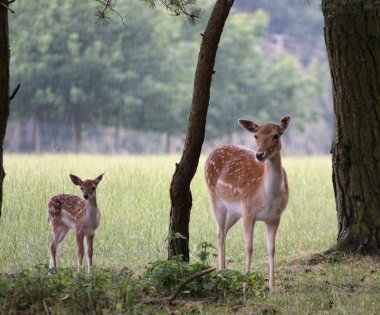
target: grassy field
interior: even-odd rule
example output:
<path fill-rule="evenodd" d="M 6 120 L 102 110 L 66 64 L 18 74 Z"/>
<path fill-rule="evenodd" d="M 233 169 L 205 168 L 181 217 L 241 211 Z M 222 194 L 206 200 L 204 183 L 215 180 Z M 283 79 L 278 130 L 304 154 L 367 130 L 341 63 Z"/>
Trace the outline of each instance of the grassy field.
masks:
<path fill-rule="evenodd" d="M 126 266 L 135 269 L 141 269 L 149 262 L 166 256 L 166 241 L 170 206 L 168 189 L 178 156 L 150 157 L 141 156 L 133 157 L 76 156 L 72 155 L 56 156 L 7 155 L 5 159 L 6 172 L 4 209 L 0 224 L 0 238 L 2 242 L 0 253 L 0 272 L 16 268 L 29 268 L 37 264 L 48 262 L 48 252 L 50 236 L 50 229 L 46 215 L 46 207 L 49 197 L 62 192 L 80 194 L 80 189 L 71 183 L 68 174 L 73 173 L 83 178 L 94 178 L 105 170 L 105 176 L 99 186 L 97 195 L 102 217 L 95 239 L 94 263 L 99 267 L 111 267 L 118 268 Z M 333 243 L 336 232 L 336 224 L 330 172 L 330 164 L 328 158 L 291 158 L 284 161 L 289 177 L 291 193 L 290 203 L 283 217 L 278 235 L 277 261 L 291 261 L 301 256 L 328 248 Z M 216 240 L 216 225 L 211 211 L 206 187 L 203 178 L 203 159 L 192 185 L 193 203 L 190 231 L 192 253 L 200 242 L 206 241 L 214 244 Z M 241 221 L 228 234 L 227 258 L 231 268 L 244 270 L 244 242 Z M 76 266 L 75 241 L 72 232 L 63 243 L 58 258 L 59 265 L 65 267 Z M 258 222 L 255 234 L 254 266 L 266 262 L 266 241 L 264 224 Z M 216 257 L 212 263 L 216 263 Z"/>
<path fill-rule="evenodd" d="M 166 241 L 170 206 L 168 189 L 178 156 L 124 156 L 120 157 L 76 155 L 5 155 L 6 173 L 3 214 L 0 220 L 0 272 L 12 272 L 48 262 L 49 252 L 50 230 L 46 215 L 46 205 L 50 196 L 64 192 L 79 195 L 79 189 L 71 183 L 68 174 L 72 173 L 84 178 L 94 178 L 101 173 L 106 173 L 97 190 L 98 202 L 102 214 L 100 226 L 96 234 L 94 244 L 94 264 L 100 268 L 111 268 L 117 270 L 127 267 L 137 273 L 142 272 L 149 262 L 166 258 Z M 294 158 L 284 158 L 284 166 L 288 173 L 291 196 L 289 205 L 283 216 L 277 239 L 276 270 L 278 293 L 270 295 L 263 299 L 249 301 L 239 306 L 198 304 L 194 307 L 200 313 L 226 313 L 239 311 L 244 314 L 259 313 L 271 314 L 278 313 L 322 313 L 357 314 L 375 314 L 380 304 L 375 302 L 380 290 L 378 261 L 369 258 L 363 259 L 343 258 L 342 263 L 323 263 L 316 266 L 305 266 L 299 262 L 314 253 L 323 251 L 334 243 L 337 226 L 331 178 L 331 167 L 329 158 Z M 216 243 L 216 225 L 211 211 L 203 175 L 203 158 L 192 185 L 193 203 L 190 229 L 192 260 L 196 260 L 195 253 L 198 244 L 202 242 Z M 245 255 L 241 221 L 230 231 L 227 241 L 227 259 L 229 268 L 243 271 Z M 265 226 L 259 222 L 256 226 L 253 265 L 253 269 L 266 276 L 267 272 Z M 71 268 L 76 266 L 76 252 L 74 236 L 71 232 L 63 243 L 58 254 L 58 267 Z M 217 256 L 211 256 L 211 265 L 217 265 Z M 360 296 L 357 300 L 352 296 Z"/>

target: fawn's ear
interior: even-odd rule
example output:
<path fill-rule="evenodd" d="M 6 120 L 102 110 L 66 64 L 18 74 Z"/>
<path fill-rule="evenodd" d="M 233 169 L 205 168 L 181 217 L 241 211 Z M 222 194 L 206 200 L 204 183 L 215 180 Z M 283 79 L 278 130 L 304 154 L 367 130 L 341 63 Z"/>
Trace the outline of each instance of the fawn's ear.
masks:
<path fill-rule="evenodd" d="M 82 180 L 78 177 L 74 175 L 71 174 L 69 175 L 72 181 L 75 185 L 81 186 L 82 184 Z"/>
<path fill-rule="evenodd" d="M 95 181 L 95 182 L 97 186 L 100 181 L 101 181 L 104 174 L 103 172 L 102 174 L 97 177 L 94 181 Z"/>
<path fill-rule="evenodd" d="M 290 124 L 291 118 L 291 116 L 284 116 L 281 120 L 280 126 L 280 130 L 281 134 L 282 134 L 286 131 Z"/>
<path fill-rule="evenodd" d="M 239 119 L 238 121 L 241 126 L 248 131 L 254 133 L 256 133 L 260 127 L 260 125 L 258 125 L 255 123 L 249 120 Z"/>

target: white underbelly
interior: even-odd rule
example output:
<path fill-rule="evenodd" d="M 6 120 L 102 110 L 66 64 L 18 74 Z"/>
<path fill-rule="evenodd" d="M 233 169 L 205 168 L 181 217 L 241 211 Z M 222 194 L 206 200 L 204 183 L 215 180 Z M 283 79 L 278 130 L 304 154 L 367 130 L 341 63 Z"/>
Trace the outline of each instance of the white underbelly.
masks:
<path fill-rule="evenodd" d="M 278 198 L 268 202 L 260 204 L 253 204 L 251 209 L 249 209 L 247 214 L 255 220 L 259 221 L 270 222 L 274 221 L 280 218 L 286 206 L 286 201 L 282 198 Z M 230 202 L 222 200 L 223 205 L 228 213 L 233 216 L 240 218 L 244 216 L 244 208 L 242 202 Z"/>
<path fill-rule="evenodd" d="M 244 216 L 243 215 L 243 207 L 241 202 L 228 202 L 223 200 L 223 203 L 227 210 L 229 212 L 235 216 L 240 217 Z"/>

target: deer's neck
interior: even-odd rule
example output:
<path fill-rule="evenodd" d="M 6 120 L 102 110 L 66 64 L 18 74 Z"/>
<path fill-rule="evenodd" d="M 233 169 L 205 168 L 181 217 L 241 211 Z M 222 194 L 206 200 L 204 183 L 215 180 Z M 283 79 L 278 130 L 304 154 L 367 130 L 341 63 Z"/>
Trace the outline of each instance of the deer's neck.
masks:
<path fill-rule="evenodd" d="M 265 174 L 264 183 L 265 191 L 269 193 L 276 193 L 283 189 L 284 185 L 283 181 L 284 181 L 282 164 L 281 160 L 281 156 L 282 155 L 278 154 L 272 158 L 265 161 Z"/>
<path fill-rule="evenodd" d="M 97 203 L 95 195 L 94 197 L 88 200 L 86 200 L 86 211 L 91 215 L 92 213 L 96 213 L 98 210 Z"/>

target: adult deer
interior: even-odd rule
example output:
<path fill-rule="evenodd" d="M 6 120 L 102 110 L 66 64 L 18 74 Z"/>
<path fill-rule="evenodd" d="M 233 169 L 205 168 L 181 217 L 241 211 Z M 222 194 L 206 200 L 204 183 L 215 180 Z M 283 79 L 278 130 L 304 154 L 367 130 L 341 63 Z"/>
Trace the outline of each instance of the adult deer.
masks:
<path fill-rule="evenodd" d="M 275 288 L 274 268 L 275 240 L 281 216 L 287 205 L 289 193 L 286 173 L 282 166 L 281 159 L 281 137 L 289 126 L 291 120 L 290 116 L 286 116 L 281 119 L 280 125 L 269 123 L 261 126 L 249 120 L 239 120 L 240 125 L 248 131 L 254 133 L 257 143 L 257 153 L 243 146 L 228 145 L 218 148 L 209 155 L 205 165 L 205 176 L 218 228 L 219 271 L 225 268 L 225 239 L 230 228 L 242 217 L 246 248 L 246 271 L 250 272 L 252 254 L 253 250 L 253 234 L 255 221 L 264 221 L 267 226 L 267 242 L 269 261 L 269 287 L 272 292 Z"/>
<path fill-rule="evenodd" d="M 100 213 L 96 199 L 96 190 L 97 186 L 102 179 L 103 174 L 92 180 L 90 179 L 82 181 L 79 177 L 70 174 L 71 181 L 81 189 L 84 199 L 74 195 L 62 194 L 54 196 L 49 200 L 47 213 L 49 221 L 52 227 L 52 239 L 50 247 L 50 267 L 56 268 L 56 257 L 58 246 L 65 238 L 70 229 L 74 229 L 75 231 L 78 253 L 78 272 L 80 272 L 84 254 L 84 239 L 86 240 L 87 250 L 88 273 L 92 267 L 93 245 L 93 241 L 96 229 L 98 228 L 100 221 Z"/>

